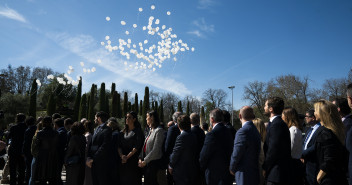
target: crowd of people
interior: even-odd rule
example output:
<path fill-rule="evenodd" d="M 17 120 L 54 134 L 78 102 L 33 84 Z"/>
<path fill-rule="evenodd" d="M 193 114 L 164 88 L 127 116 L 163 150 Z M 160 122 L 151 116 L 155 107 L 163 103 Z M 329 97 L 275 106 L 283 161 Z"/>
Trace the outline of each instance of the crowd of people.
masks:
<path fill-rule="evenodd" d="M 151 111 L 146 114 L 147 128 L 143 129 L 139 123 L 137 113 L 132 111 L 125 116 L 124 128 L 120 130 L 117 119 L 104 112 L 97 112 L 94 121 L 85 119 L 75 122 L 56 113 L 50 117 L 37 118 L 27 117 L 21 113 L 17 114 L 16 123 L 10 128 L 6 142 L 0 142 L 0 150 L 4 150 L 7 144 L 9 158 L 5 168 L 9 168 L 10 185 L 31 185 L 41 184 L 70 185 L 174 185 L 230 185 L 235 182 L 239 185 L 314 185 L 319 184 L 342 185 L 352 184 L 352 159 L 352 135 L 352 118 L 351 114 L 352 104 L 352 83 L 347 88 L 347 98 L 337 98 L 332 102 L 325 100 L 319 100 L 314 105 L 314 109 L 308 110 L 305 115 L 305 128 L 303 125 L 295 108 L 285 106 L 283 99 L 279 97 L 271 97 L 267 99 L 264 109 L 265 115 L 269 117 L 269 122 L 265 123 L 260 119 L 255 117 L 253 108 L 249 106 L 242 107 L 238 115 L 243 127 L 236 131 L 230 123 L 231 118 L 230 113 L 224 110 L 215 109 L 210 112 L 209 118 L 210 122 L 209 129 L 204 124 L 200 125 L 200 116 L 196 113 L 186 115 L 179 112 L 174 113 L 170 122 L 166 126 L 160 121 L 157 111 Z M 61 175 L 63 169 L 66 169 L 66 181 L 62 182 Z M 5 180 L 7 175 L 2 174 Z"/>

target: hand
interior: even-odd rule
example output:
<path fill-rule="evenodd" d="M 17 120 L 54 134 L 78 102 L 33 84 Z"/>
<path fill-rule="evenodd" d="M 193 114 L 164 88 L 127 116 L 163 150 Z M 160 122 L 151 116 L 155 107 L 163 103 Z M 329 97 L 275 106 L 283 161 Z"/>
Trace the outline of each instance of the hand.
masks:
<path fill-rule="evenodd" d="M 168 170 L 171 175 L 173 174 L 173 169 L 169 166 L 168 165 Z"/>
<path fill-rule="evenodd" d="M 304 159 L 302 158 L 300 159 L 302 163 L 304 163 Z"/>
<path fill-rule="evenodd" d="M 317 180 L 318 184 L 321 184 L 322 179 L 325 177 L 326 174 L 327 173 L 322 170 L 320 170 L 317 176 Z"/>
<path fill-rule="evenodd" d="M 234 176 L 235 176 L 235 173 L 230 170 L 230 174 Z"/>
<path fill-rule="evenodd" d="M 122 162 L 123 164 L 126 163 L 128 159 L 127 156 L 123 155 L 122 154 L 121 160 L 122 158 Z"/>
<path fill-rule="evenodd" d="M 93 160 L 92 159 L 88 159 L 86 162 L 86 164 L 89 168 L 93 168 L 92 167 Z"/>
<path fill-rule="evenodd" d="M 137 165 L 141 168 L 144 168 L 146 166 L 146 162 L 144 161 L 139 160 L 139 164 Z"/>
<path fill-rule="evenodd" d="M 264 179 L 266 176 L 266 172 L 267 171 L 263 170 L 263 175 Z"/>

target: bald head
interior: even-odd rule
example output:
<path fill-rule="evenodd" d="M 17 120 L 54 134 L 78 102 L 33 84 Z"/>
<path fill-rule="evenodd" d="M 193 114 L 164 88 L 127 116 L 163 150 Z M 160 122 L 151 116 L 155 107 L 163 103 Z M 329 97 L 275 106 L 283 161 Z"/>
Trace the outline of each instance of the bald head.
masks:
<path fill-rule="evenodd" d="M 250 121 L 254 119 L 255 117 L 253 108 L 252 108 L 249 106 L 245 106 L 243 107 L 242 107 L 240 111 L 240 116 L 239 114 L 241 121 L 243 120 L 244 121 Z"/>

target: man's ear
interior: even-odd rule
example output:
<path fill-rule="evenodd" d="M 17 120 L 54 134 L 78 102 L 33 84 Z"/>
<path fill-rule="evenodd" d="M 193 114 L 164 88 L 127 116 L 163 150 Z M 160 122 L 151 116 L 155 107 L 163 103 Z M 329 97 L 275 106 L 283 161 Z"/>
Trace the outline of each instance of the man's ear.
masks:
<path fill-rule="evenodd" d="M 242 116 L 239 112 L 239 119 L 242 120 Z"/>

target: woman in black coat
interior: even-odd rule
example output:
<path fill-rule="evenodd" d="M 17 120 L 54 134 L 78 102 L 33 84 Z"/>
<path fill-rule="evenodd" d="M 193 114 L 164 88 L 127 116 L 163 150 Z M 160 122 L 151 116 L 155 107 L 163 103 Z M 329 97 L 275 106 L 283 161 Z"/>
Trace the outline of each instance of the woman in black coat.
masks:
<path fill-rule="evenodd" d="M 71 130 L 71 135 L 69 143 L 67 149 L 65 158 L 66 174 L 66 185 L 83 185 L 84 181 L 85 173 L 85 155 L 86 139 L 84 135 L 83 134 L 85 133 L 85 129 L 83 124 L 79 122 L 76 122 L 72 125 Z"/>
<path fill-rule="evenodd" d="M 42 122 L 43 129 L 36 134 L 36 137 L 32 144 L 32 152 L 36 159 L 36 163 L 32 172 L 33 181 L 37 183 L 34 184 L 46 184 L 47 180 L 51 184 L 56 184 L 57 179 L 58 161 L 57 147 L 58 141 L 58 134 L 52 127 L 52 117 L 45 117 Z"/>
<path fill-rule="evenodd" d="M 340 117 L 338 113 L 337 107 L 332 103 L 325 100 L 321 100 L 314 104 L 315 110 L 315 116 L 319 122 L 320 119 L 322 127 L 318 127 L 315 147 L 317 159 L 318 174 L 316 179 L 318 184 L 327 185 L 347 185 L 346 172 L 347 172 L 348 156 L 347 151 L 345 147 L 345 138 L 344 127 Z"/>

